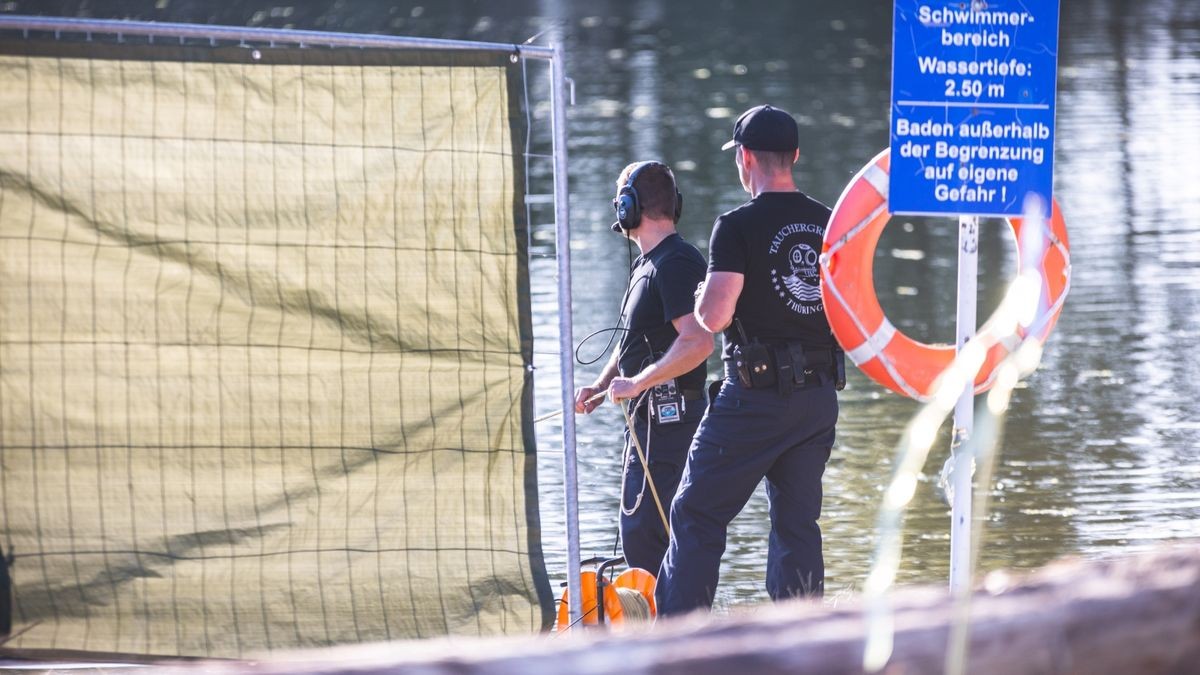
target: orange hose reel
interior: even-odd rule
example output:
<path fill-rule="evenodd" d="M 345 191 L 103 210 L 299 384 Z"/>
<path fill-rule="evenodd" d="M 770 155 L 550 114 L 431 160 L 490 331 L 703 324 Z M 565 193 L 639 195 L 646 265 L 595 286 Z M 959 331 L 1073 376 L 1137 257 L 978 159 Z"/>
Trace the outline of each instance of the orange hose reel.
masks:
<path fill-rule="evenodd" d="M 620 597 L 623 593 L 617 589 L 635 592 L 647 603 L 651 620 L 657 614 L 654 600 L 655 576 L 646 570 L 639 568 L 630 568 L 619 575 L 611 583 L 599 576 L 596 571 L 589 570 L 581 572 L 581 590 L 583 619 L 581 623 L 585 626 L 599 626 L 602 617 L 606 625 L 614 627 L 631 623 L 632 619 L 626 616 L 625 608 Z M 561 632 L 569 626 L 568 591 L 564 590 L 562 595 L 557 618 L 556 631 Z M 598 611 L 596 600 L 599 588 L 603 589 L 603 612 Z"/>

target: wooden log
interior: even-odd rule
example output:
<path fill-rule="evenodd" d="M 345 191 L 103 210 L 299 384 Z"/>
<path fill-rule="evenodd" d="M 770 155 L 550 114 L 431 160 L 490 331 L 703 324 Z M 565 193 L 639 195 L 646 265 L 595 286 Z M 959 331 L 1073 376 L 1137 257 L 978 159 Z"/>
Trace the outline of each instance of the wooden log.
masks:
<path fill-rule="evenodd" d="M 829 605 L 817 602 L 791 601 L 722 617 L 695 615 L 619 635 L 597 632 L 516 638 L 456 639 L 350 646 L 274 655 L 255 662 L 208 662 L 170 667 L 169 671 L 184 673 L 307 673 L 536 674 L 540 673 L 738 675 L 753 673 L 861 674 L 866 623 L 860 598 Z M 1200 544 L 1190 543 L 1159 548 L 1141 555 L 1096 561 L 1063 561 L 1022 578 L 993 572 L 973 595 L 967 672 L 976 675 L 1032 673 L 1165 674 L 1200 673 Z M 946 591 L 937 588 L 903 588 L 893 595 L 895 650 L 883 673 L 942 673 L 954 608 Z"/>

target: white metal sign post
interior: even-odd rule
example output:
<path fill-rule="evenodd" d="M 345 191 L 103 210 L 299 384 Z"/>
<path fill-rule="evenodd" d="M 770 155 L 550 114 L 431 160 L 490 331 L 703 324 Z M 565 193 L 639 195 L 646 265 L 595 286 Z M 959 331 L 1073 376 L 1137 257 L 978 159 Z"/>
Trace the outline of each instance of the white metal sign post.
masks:
<path fill-rule="evenodd" d="M 950 588 L 954 590 L 969 588 L 971 583 L 971 534 L 973 460 L 963 452 L 973 431 L 974 383 L 969 381 L 955 405 L 951 448 L 954 458 L 952 481 L 952 502 Z M 978 255 L 978 216 L 959 216 L 956 328 L 956 349 L 961 350 L 974 335 L 977 322 L 976 312 Z"/>
<path fill-rule="evenodd" d="M 978 216 L 1020 216 L 1027 197 L 1035 194 L 1046 206 L 1051 203 L 1059 0 L 894 0 L 889 203 L 893 213 L 959 216 L 959 228 L 956 347 L 960 350 L 974 336 L 976 323 Z M 955 408 L 952 448 L 954 455 L 950 580 L 951 589 L 967 589 L 971 581 L 971 542 L 972 458 L 960 456 L 973 429 L 973 384 L 966 385 Z"/>

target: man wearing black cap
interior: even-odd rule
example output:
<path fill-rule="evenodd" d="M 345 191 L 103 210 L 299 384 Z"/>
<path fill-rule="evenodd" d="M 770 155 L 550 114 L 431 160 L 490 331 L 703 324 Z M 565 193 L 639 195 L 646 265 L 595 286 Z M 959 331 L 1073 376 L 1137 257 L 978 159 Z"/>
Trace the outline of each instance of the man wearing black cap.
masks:
<path fill-rule="evenodd" d="M 653 496 L 656 490 L 664 510 L 669 507 L 682 473 L 691 441 L 705 408 L 703 389 L 706 376 L 705 360 L 713 349 L 712 335 L 699 326 L 694 316 L 694 290 L 705 276 L 705 262 L 698 250 L 675 233 L 683 202 L 670 169 L 660 162 L 641 162 L 628 165 L 619 176 L 614 207 L 618 219 L 612 229 L 637 244 L 640 254 L 632 264 L 629 283 L 621 306 L 620 329 L 622 337 L 604 370 L 592 384 L 576 391 L 575 412 L 590 413 L 603 401 L 590 400 L 605 389 L 614 400 L 634 399 L 631 416 L 654 483 L 652 491 L 640 457 L 626 430 L 619 532 L 627 565 L 657 572 L 668 543 L 667 526 Z"/>
<path fill-rule="evenodd" d="M 790 113 L 764 104 L 746 111 L 735 123 L 733 138 L 723 149 L 733 149 L 741 183 L 752 199 L 717 218 L 712 235 L 707 280 L 698 290 L 697 323 L 713 333 L 724 331 L 725 380 L 699 427 L 689 451 L 687 465 L 671 509 L 672 538 L 659 574 L 656 595 L 659 616 L 677 614 L 712 605 L 729 522 L 740 512 L 762 479 L 766 477 L 771 523 L 767 560 L 767 590 L 773 599 L 823 594 L 824 574 L 819 519 L 822 497 L 821 478 L 833 444 L 838 410 L 836 390 L 845 373 L 825 315 L 819 287 L 818 258 L 831 210 L 797 190 L 790 170 L 798 157 L 798 128 Z"/>

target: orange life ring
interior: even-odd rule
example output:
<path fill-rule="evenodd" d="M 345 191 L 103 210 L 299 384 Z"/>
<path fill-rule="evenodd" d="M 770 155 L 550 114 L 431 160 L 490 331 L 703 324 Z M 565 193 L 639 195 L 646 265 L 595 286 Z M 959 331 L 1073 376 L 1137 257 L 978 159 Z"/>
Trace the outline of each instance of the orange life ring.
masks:
<path fill-rule="evenodd" d="M 954 345 L 933 345 L 916 341 L 894 327 L 884 313 L 874 290 L 873 269 L 874 255 L 878 240 L 891 215 L 887 203 L 890 160 L 889 150 L 882 151 L 855 176 L 836 202 L 824 239 L 820 266 L 822 299 L 833 334 L 854 363 L 874 381 L 902 395 L 925 401 L 932 393 L 934 381 L 950 364 L 955 354 Z M 1043 283 L 1039 320 L 1018 337 L 1030 334 L 1044 341 L 1058 318 L 1070 284 L 1070 260 L 1067 233 L 1059 205 L 1054 202 L 1048 230 L 1043 234 L 1041 268 Z M 1015 345 L 998 343 L 991 348 L 975 381 L 976 394 L 991 387 L 995 367 Z M 1008 218 L 1020 254 L 1023 250 L 1022 219 Z"/>
<path fill-rule="evenodd" d="M 605 623 L 612 626 L 624 625 L 628 620 L 616 589 L 628 589 L 637 592 L 647 602 L 650 618 L 656 617 L 656 608 L 654 594 L 656 580 L 653 574 L 643 568 L 630 568 L 618 575 L 612 583 L 604 585 L 603 600 Z M 596 572 L 588 570 L 581 573 L 581 586 L 583 625 L 595 626 L 599 623 L 596 602 L 597 577 Z M 569 623 L 569 602 L 568 592 L 564 589 L 559 606 L 556 631 L 564 631 Z"/>

